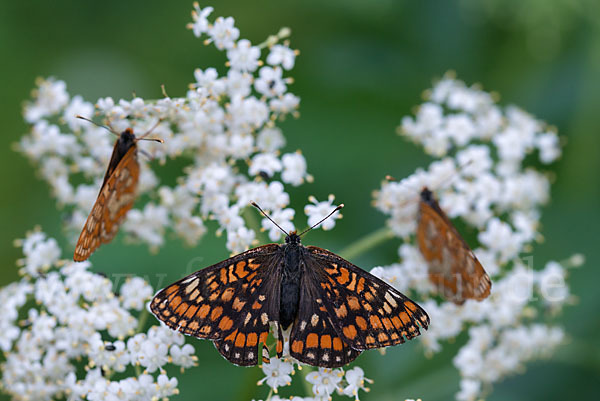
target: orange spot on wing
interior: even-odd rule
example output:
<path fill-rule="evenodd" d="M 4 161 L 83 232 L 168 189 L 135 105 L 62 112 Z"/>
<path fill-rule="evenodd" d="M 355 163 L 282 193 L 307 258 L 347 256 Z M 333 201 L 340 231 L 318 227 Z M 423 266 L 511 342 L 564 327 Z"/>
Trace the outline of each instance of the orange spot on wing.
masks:
<path fill-rule="evenodd" d="M 358 281 L 356 288 L 356 291 L 359 295 L 364 289 L 364 283 L 365 281 L 363 277 L 361 277 Z"/>
<path fill-rule="evenodd" d="M 334 339 L 333 337 L 333 349 L 336 351 L 341 351 L 343 348 L 343 344 L 340 338 L 339 337 L 335 337 Z"/>
<path fill-rule="evenodd" d="M 226 316 L 221 319 L 221 320 L 218 327 L 223 331 L 226 331 L 232 328 L 233 324 L 233 320 Z"/>
<path fill-rule="evenodd" d="M 210 318 L 213 322 L 214 321 L 222 315 L 223 309 L 221 306 L 217 306 L 212 310 Z"/>
<path fill-rule="evenodd" d="M 341 267 L 339 270 L 340 275 L 337 277 L 336 278 L 339 284 L 343 285 L 349 281 L 349 271 L 345 268 Z"/>
<path fill-rule="evenodd" d="M 339 318 L 343 318 L 347 316 L 347 310 L 345 304 L 341 304 L 339 308 L 335 309 L 336 315 Z"/>
<path fill-rule="evenodd" d="M 220 279 L 223 284 L 227 284 L 228 283 L 227 274 L 227 269 L 225 268 L 221 268 L 220 273 Z"/>
<path fill-rule="evenodd" d="M 318 339 L 318 335 L 314 333 L 309 333 L 306 340 L 306 344 L 307 348 L 314 348 L 318 347 L 319 342 Z"/>
<path fill-rule="evenodd" d="M 243 307 L 246 303 L 245 301 L 240 301 L 239 298 L 236 297 L 233 302 L 232 308 L 239 313 Z"/>
<path fill-rule="evenodd" d="M 179 306 L 175 311 L 175 314 L 180 315 L 182 315 L 187 309 L 189 305 L 188 303 L 182 302 Z"/>
<path fill-rule="evenodd" d="M 349 306 L 351 310 L 359 310 L 360 308 L 360 304 L 357 298 L 353 296 L 349 297 L 348 296 L 347 301 Z"/>
<path fill-rule="evenodd" d="M 235 346 L 240 348 L 243 347 L 244 347 L 246 338 L 244 337 L 246 336 L 242 333 L 238 333 L 235 340 Z"/>
<path fill-rule="evenodd" d="M 235 291 L 234 290 L 233 288 L 228 288 L 222 293 L 221 298 L 224 302 L 227 302 L 231 300 Z"/>
<path fill-rule="evenodd" d="M 378 335 L 378 339 L 380 343 L 384 343 L 388 341 L 389 338 L 387 334 L 383 332 L 380 332 Z"/>
<path fill-rule="evenodd" d="M 405 301 L 404 303 L 405 307 L 406 307 L 410 310 L 414 312 L 417 308 L 415 304 L 409 301 Z"/>
<path fill-rule="evenodd" d="M 407 313 L 403 312 L 402 311 L 399 315 L 400 318 L 403 324 L 406 324 L 410 322 L 411 320 Z"/>
<path fill-rule="evenodd" d="M 331 336 L 329 335 L 325 335 L 321 336 L 321 348 L 329 349 L 332 347 L 332 343 Z"/>
<path fill-rule="evenodd" d="M 246 342 L 247 346 L 256 346 L 258 342 L 258 337 L 257 333 L 251 332 L 253 333 L 249 333 L 247 336 Z"/>
<path fill-rule="evenodd" d="M 366 338 L 366 344 L 370 346 L 371 345 L 375 344 L 375 338 L 373 336 L 369 335 Z"/>
<path fill-rule="evenodd" d="M 246 263 L 243 261 L 241 261 L 236 264 L 235 272 L 238 277 L 242 278 L 248 275 L 250 273 L 245 269 Z"/>
<path fill-rule="evenodd" d="M 206 304 L 205 304 L 201 306 L 198 312 L 198 317 L 202 319 L 205 318 L 210 310 L 210 306 Z"/>
<path fill-rule="evenodd" d="M 172 285 L 172 286 L 166 289 L 165 292 L 168 296 L 179 289 L 179 286 L 177 285 Z"/>
<path fill-rule="evenodd" d="M 369 318 L 371 325 L 374 329 L 379 329 L 383 327 L 381 321 L 379 317 L 374 315 L 371 315 Z"/>
<path fill-rule="evenodd" d="M 185 316 L 189 318 L 192 318 L 198 309 L 198 306 L 193 305 L 188 308 L 189 309 L 185 312 Z"/>
<path fill-rule="evenodd" d="M 182 300 L 180 296 L 176 296 L 171 302 L 170 306 L 172 307 L 170 308 L 176 309 L 182 301 Z"/>
<path fill-rule="evenodd" d="M 257 301 L 255 301 L 252 306 L 252 309 L 260 309 L 262 306 L 262 304 Z"/>
<path fill-rule="evenodd" d="M 360 329 L 364 331 L 365 330 L 367 329 L 367 324 L 366 320 L 362 317 L 361 316 L 357 316 L 355 319 L 356 323 Z"/>
<path fill-rule="evenodd" d="M 343 328 L 343 332 L 346 337 L 351 340 L 352 340 L 356 337 L 357 333 L 356 329 L 354 325 L 348 325 Z"/>
<path fill-rule="evenodd" d="M 393 329 L 393 325 L 389 318 L 385 317 L 381 319 L 386 330 L 388 330 Z"/>
<path fill-rule="evenodd" d="M 294 340 L 291 347 L 292 352 L 296 353 L 297 354 L 301 354 L 303 349 L 303 342 L 296 340 Z"/>

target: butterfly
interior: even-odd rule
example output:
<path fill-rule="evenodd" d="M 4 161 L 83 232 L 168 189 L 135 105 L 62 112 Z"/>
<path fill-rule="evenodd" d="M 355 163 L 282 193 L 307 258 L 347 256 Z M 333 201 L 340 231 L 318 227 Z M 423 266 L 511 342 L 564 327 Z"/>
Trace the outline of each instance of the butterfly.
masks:
<path fill-rule="evenodd" d="M 110 161 L 101 187 L 97 198 L 85 223 L 76 245 L 73 257 L 74 261 L 85 261 L 101 244 L 110 242 L 117 233 L 120 225 L 128 212 L 132 207 L 136 197 L 136 191 L 140 173 L 140 168 L 137 159 L 137 141 L 142 140 L 151 140 L 163 143 L 162 139 L 144 138 L 160 124 L 160 119 L 157 124 L 139 138 L 135 136 L 132 129 L 128 128 L 119 134 L 114 131 L 110 125 L 103 127 L 118 136 L 114 146 Z M 77 117 L 98 125 L 94 122 L 81 116 Z"/>
<path fill-rule="evenodd" d="M 285 244 L 268 244 L 254 248 L 196 272 L 168 286 L 157 293 L 150 303 L 151 312 L 169 327 L 188 335 L 211 340 L 221 355 L 234 364 L 245 366 L 257 365 L 259 358 L 265 363 L 269 363 L 269 349 L 266 344 L 271 323 L 277 332 L 276 352 L 278 357 L 283 356 L 284 331 L 291 327 L 289 334 L 289 353 L 295 359 L 310 365 L 329 368 L 339 367 L 351 362 L 364 350 L 400 344 L 419 335 L 421 327 L 427 329 L 429 322 L 428 314 L 418 305 L 386 283 L 328 250 L 300 244 L 302 235 L 324 221 L 327 217 L 301 234 L 294 232 L 286 233 Z M 341 204 L 328 217 L 340 209 Z M 268 215 L 253 203 L 269 219 Z"/>
<path fill-rule="evenodd" d="M 460 234 L 440 207 L 433 194 L 426 186 L 420 193 L 417 232 L 417 239 L 421 253 L 429 264 L 429 278 L 437 287 L 444 297 L 458 304 L 464 303 L 466 299 L 482 300 L 489 296 L 491 288 L 491 281 L 481 264 Z"/>

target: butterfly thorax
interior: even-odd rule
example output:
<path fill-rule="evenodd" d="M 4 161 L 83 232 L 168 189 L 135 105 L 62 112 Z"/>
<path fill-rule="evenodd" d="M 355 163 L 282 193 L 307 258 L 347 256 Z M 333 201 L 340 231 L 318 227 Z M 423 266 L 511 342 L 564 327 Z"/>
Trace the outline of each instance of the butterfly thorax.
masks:
<path fill-rule="evenodd" d="M 118 139 L 114 150 L 116 153 L 117 160 L 120 160 L 135 143 L 135 136 L 131 128 L 127 128 L 126 130 L 121 133 Z"/>
<path fill-rule="evenodd" d="M 283 329 L 286 329 L 295 319 L 297 315 L 300 296 L 301 271 L 301 264 L 303 248 L 300 242 L 300 237 L 294 232 L 286 237 L 286 244 L 282 245 L 283 255 L 283 262 L 282 275 L 280 289 L 280 313 L 279 320 Z"/>

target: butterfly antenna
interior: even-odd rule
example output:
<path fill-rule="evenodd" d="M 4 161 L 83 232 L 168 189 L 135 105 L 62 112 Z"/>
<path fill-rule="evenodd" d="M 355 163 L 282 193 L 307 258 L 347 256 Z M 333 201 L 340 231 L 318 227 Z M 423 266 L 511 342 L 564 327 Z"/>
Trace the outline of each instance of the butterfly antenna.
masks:
<path fill-rule="evenodd" d="M 90 119 L 80 115 L 76 115 L 76 118 L 84 120 L 93 124 L 99 127 L 107 129 L 110 132 L 117 136 L 119 136 L 119 134 L 109 125 L 111 124 L 105 125 L 104 125 L 97 123 L 94 121 Z"/>
<path fill-rule="evenodd" d="M 324 218 L 317 223 L 310 227 L 305 230 L 301 233 L 300 232 L 299 236 L 305 235 L 304 234 L 316 227 L 322 223 L 330 217 L 335 213 L 344 207 L 344 204 L 340 204 L 331 212 Z"/>
<path fill-rule="evenodd" d="M 268 219 L 277 227 L 287 236 L 290 234 L 288 233 L 280 226 L 264 211 L 253 201 L 250 201 L 251 205 L 258 209 L 264 216 Z"/>
<path fill-rule="evenodd" d="M 140 136 L 135 139 L 138 140 L 147 140 L 154 141 L 162 143 L 164 143 L 165 142 L 161 139 L 157 138 L 144 138 L 148 135 L 156 128 L 158 127 L 163 120 L 163 118 L 159 118 L 159 119 L 154 126 L 147 131 L 147 132 Z"/>

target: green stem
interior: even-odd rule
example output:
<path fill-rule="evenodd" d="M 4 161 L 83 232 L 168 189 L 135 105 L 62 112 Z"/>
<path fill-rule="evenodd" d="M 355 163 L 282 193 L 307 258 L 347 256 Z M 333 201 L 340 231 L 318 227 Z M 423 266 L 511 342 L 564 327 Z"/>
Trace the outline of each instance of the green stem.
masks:
<path fill-rule="evenodd" d="M 136 331 L 136 333 L 141 333 L 144 328 L 146 323 L 149 316 L 149 312 L 144 308 L 143 308 L 138 317 L 138 325 Z"/>
<path fill-rule="evenodd" d="M 313 372 L 313 368 L 307 365 L 304 365 L 300 371 L 299 375 L 300 375 L 304 389 L 305 395 L 307 397 L 311 397 L 314 395 L 312 389 L 312 385 L 306 380 L 308 375 L 309 374 Z"/>
<path fill-rule="evenodd" d="M 393 232 L 386 226 L 385 226 L 359 239 L 339 252 L 340 256 L 346 259 L 352 259 L 362 254 L 384 242 L 394 237 Z"/>

